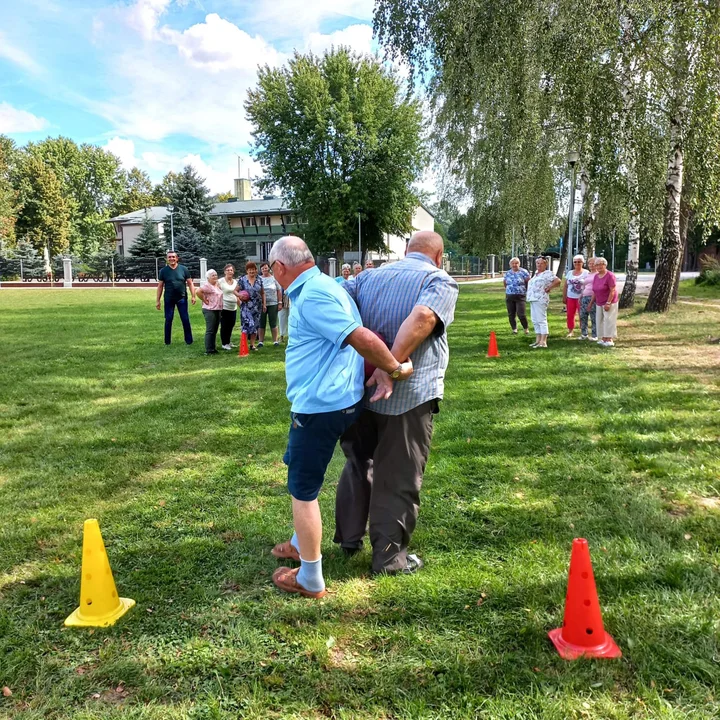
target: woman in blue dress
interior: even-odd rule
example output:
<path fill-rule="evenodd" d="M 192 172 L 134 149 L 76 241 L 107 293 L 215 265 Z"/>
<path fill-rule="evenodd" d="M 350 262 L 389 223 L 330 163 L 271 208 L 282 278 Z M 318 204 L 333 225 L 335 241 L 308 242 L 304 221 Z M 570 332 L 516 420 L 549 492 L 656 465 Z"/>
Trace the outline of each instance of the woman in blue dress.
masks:
<path fill-rule="evenodd" d="M 246 264 L 246 275 L 239 279 L 235 292 L 241 304 L 241 324 L 242 330 L 247 336 L 250 350 L 257 351 L 255 342 L 260 323 L 261 314 L 265 311 L 265 295 L 262 283 L 258 277 L 257 264 L 249 260 Z"/>

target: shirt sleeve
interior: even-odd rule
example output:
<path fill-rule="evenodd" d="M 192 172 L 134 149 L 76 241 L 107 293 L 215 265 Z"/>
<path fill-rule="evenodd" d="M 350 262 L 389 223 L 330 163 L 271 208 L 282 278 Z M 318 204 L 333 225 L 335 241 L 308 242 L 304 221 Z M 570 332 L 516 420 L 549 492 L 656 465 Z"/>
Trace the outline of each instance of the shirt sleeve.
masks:
<path fill-rule="evenodd" d="M 459 292 L 457 282 L 446 273 L 437 273 L 429 276 L 422 288 L 415 305 L 424 305 L 433 311 L 439 319 L 440 323 L 436 328 L 435 333 L 440 334 L 453 322 L 455 308 Z"/>
<path fill-rule="evenodd" d="M 316 333 L 336 345 L 341 345 L 351 333 L 362 325 L 353 315 L 350 309 L 345 306 L 341 300 L 330 293 L 313 288 L 307 290 L 307 296 L 303 301 L 303 318 Z"/>

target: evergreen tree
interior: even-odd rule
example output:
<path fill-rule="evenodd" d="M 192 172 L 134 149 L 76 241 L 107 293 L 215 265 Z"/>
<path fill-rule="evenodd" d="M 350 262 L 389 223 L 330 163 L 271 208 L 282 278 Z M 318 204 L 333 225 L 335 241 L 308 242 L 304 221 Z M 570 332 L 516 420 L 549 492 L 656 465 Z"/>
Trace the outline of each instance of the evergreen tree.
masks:
<path fill-rule="evenodd" d="M 17 212 L 16 203 L 16 193 L 11 181 L 11 173 L 17 153 L 17 150 L 13 141 L 4 135 L 0 135 L 0 245 L 3 246 L 14 243 L 16 216 Z"/>
<path fill-rule="evenodd" d="M 150 257 L 154 258 L 164 256 L 166 249 L 166 245 L 163 239 L 160 238 L 157 228 L 157 224 L 151 220 L 149 216 L 146 212 L 141 233 L 137 237 L 130 250 L 130 254 L 134 257 L 141 257 L 145 258 Z"/>
<path fill-rule="evenodd" d="M 214 217 L 212 221 L 212 227 L 206 255 L 209 267 L 216 269 L 221 276 L 222 269 L 226 264 L 231 263 L 237 268 L 244 266 L 246 259 L 241 238 L 233 234 L 226 217 Z"/>
<path fill-rule="evenodd" d="M 43 259 L 32 242 L 24 238 L 18 240 L 12 254 L 13 259 L 17 261 L 22 261 L 23 276 L 37 278 L 42 276 L 44 272 L 44 263 Z"/>
<path fill-rule="evenodd" d="M 214 205 L 208 189 L 204 183 L 204 179 L 200 177 L 192 166 L 187 165 L 175 180 L 174 184 L 170 189 L 171 194 L 170 198 L 177 214 L 176 227 L 179 221 L 182 230 L 184 224 L 196 230 L 202 237 L 206 238 L 210 235 L 211 225 L 209 214 Z"/>
<path fill-rule="evenodd" d="M 193 261 L 204 255 L 207 248 L 207 238 L 195 228 L 191 224 L 186 212 L 174 213 L 174 232 L 175 248 L 179 255 L 186 261 Z"/>

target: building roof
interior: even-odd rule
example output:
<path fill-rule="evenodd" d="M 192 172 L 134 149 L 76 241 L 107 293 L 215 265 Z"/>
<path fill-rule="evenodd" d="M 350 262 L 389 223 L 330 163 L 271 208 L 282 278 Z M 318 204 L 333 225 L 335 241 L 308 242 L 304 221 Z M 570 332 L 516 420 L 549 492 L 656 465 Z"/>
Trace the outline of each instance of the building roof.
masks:
<path fill-rule="evenodd" d="M 154 206 L 146 208 L 129 213 L 110 218 L 108 222 L 118 222 L 124 224 L 142 224 L 146 216 L 146 211 L 148 217 L 154 222 L 163 222 L 166 218 L 169 212 L 165 206 Z"/>
<path fill-rule="evenodd" d="M 281 198 L 238 200 L 220 203 L 216 203 L 209 215 L 230 215 L 253 214 L 278 213 L 282 214 L 291 212 L 291 209 L 285 204 Z"/>

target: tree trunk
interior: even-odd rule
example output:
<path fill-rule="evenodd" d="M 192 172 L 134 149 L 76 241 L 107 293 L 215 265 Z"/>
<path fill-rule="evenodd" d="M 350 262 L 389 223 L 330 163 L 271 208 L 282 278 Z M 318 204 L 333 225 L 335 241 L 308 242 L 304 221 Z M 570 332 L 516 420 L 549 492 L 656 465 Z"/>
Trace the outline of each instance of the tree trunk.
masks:
<path fill-rule="evenodd" d="M 663 236 L 657 264 L 655 277 L 645 309 L 651 312 L 667 312 L 670 306 L 675 282 L 682 256 L 682 244 L 680 230 L 680 209 L 682 193 L 684 162 L 682 115 L 677 111 L 671 118 L 670 134 L 672 151 L 669 158 L 664 207 Z"/>
<path fill-rule="evenodd" d="M 671 301 L 674 305 L 678 299 L 679 284 L 686 250 L 689 227 L 691 223 L 691 210 L 683 198 L 686 197 L 686 190 L 684 187 L 683 196 L 681 199 L 680 212 L 680 233 L 681 241 L 680 262 L 678 266 L 674 284 Z M 686 180 L 685 186 L 688 185 Z"/>
<path fill-rule="evenodd" d="M 563 242 L 563 246 L 560 253 L 559 264 L 556 276 L 561 279 L 564 278 L 566 261 L 567 261 L 568 245 L 571 240 L 569 237 L 569 227 L 564 231 Z"/>

